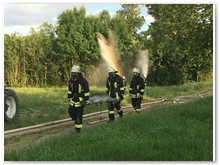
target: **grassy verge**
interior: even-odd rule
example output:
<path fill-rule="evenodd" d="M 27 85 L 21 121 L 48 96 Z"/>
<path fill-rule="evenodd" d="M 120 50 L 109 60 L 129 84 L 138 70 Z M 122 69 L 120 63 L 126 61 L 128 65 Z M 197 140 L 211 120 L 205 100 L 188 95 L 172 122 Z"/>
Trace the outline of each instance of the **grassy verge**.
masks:
<path fill-rule="evenodd" d="M 20 110 L 19 116 L 17 120 L 13 122 L 9 123 L 4 122 L 4 130 L 8 130 L 28 126 L 61 119 L 69 118 L 68 111 L 68 105 L 66 97 L 67 95 L 67 87 L 63 87 L 55 88 L 57 87 L 39 88 L 26 88 L 14 88 L 17 94 L 19 100 Z M 179 95 L 184 94 L 198 90 L 203 88 L 212 87 L 212 83 L 192 83 L 178 86 L 153 87 L 146 87 L 145 97 L 143 102 L 147 102 L 155 100 L 157 98 L 163 98 L 161 97 L 171 98 Z M 105 104 L 102 106 L 97 106 L 95 105 L 87 106 L 84 111 L 84 114 L 91 113 L 96 111 L 100 111 L 102 109 L 107 109 L 107 105 Z M 91 92 L 91 96 L 99 94 L 105 94 L 105 87 L 90 87 Z M 124 99 L 122 102 L 122 106 L 130 104 L 130 98 L 126 92 Z"/>
<path fill-rule="evenodd" d="M 46 122 L 62 119 L 69 118 L 68 111 L 67 93 L 67 89 L 63 87 L 55 88 L 56 87 L 44 88 L 26 88 L 22 87 L 24 88 L 14 88 L 14 89 L 17 94 L 19 101 L 20 110 L 18 119 L 14 121 L 9 123 L 5 122 L 4 125 L 4 129 L 7 130 L 23 127 Z M 106 104 L 102 107 L 94 105 L 90 105 L 92 106 L 87 106 L 84 111 L 84 114 L 90 113 L 101 110 L 101 108 L 106 108 Z M 105 93 L 104 88 L 91 87 L 91 96 L 98 94 Z"/>
<path fill-rule="evenodd" d="M 194 83 L 189 83 L 181 85 L 175 86 L 170 86 L 152 87 L 147 87 L 145 92 L 147 97 L 154 98 L 173 98 L 173 97 L 186 94 L 203 89 L 204 88 L 211 87 L 214 85 L 210 82 L 198 82 Z"/>
<path fill-rule="evenodd" d="M 71 133 L 73 134 L 62 135 L 43 142 L 38 145 L 16 151 L 5 151 L 5 161 L 212 161 L 213 157 L 213 97 L 208 97 L 191 103 L 168 106 L 164 106 L 153 108 L 148 112 L 143 110 L 140 114 L 128 115 L 123 118 L 124 119 L 116 120 L 115 122 L 84 130 L 79 134 Z"/>

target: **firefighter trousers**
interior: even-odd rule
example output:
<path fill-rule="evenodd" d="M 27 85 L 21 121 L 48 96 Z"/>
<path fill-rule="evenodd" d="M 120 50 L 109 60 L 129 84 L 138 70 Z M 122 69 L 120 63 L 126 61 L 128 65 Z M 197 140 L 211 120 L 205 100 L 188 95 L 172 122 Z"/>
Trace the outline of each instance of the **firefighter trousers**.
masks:
<path fill-rule="evenodd" d="M 140 112 L 141 108 L 141 98 L 132 98 L 131 102 L 132 100 L 132 105 L 134 109 L 136 112 Z"/>
<path fill-rule="evenodd" d="M 123 117 L 123 112 L 121 106 L 121 101 L 119 101 L 115 103 L 110 102 L 108 103 L 109 117 L 109 121 L 113 121 L 115 118 L 115 114 L 114 109 L 116 109 L 118 113 L 119 117 Z"/>
<path fill-rule="evenodd" d="M 68 112 L 73 121 L 75 121 L 75 128 L 79 133 L 79 131 L 82 127 L 82 120 L 84 108 L 84 106 L 74 107 L 76 106 L 69 106 L 69 108 Z"/>

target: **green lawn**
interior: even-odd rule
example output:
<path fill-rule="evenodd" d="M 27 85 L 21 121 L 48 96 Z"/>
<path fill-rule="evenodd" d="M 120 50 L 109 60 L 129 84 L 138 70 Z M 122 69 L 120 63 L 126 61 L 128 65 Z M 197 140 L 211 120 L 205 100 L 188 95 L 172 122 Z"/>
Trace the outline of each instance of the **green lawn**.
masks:
<path fill-rule="evenodd" d="M 108 123 L 91 128 L 82 130 L 80 134 L 73 133 L 53 138 L 45 141 L 35 146 L 16 151 L 5 151 L 5 161 L 213 161 L 213 97 L 208 97 L 189 103 L 163 106 L 152 108 L 151 111 L 143 111 L 139 114 L 127 115 L 124 118 L 116 120 L 112 123 Z"/>
<path fill-rule="evenodd" d="M 43 88 L 29 87 L 23 87 L 19 88 L 13 88 L 16 92 L 19 100 L 20 110 L 18 119 L 10 123 L 4 122 L 4 130 L 8 130 L 28 126 L 38 124 L 61 119 L 69 118 L 68 112 L 67 91 L 67 87 L 47 87 Z M 211 88 L 213 83 L 201 82 L 199 83 L 192 83 L 176 86 L 151 87 L 146 87 L 146 90 L 143 102 L 153 101 L 156 99 L 164 97 L 168 98 L 172 98 L 179 95 L 186 94 L 205 88 Z M 106 104 L 102 106 L 91 105 L 86 107 L 83 114 L 93 113 L 91 112 L 100 111 L 102 107 L 102 109 L 108 109 Z M 105 87 L 97 87 L 91 86 L 90 91 L 91 97 L 97 95 L 101 94 L 105 94 Z M 126 92 L 124 99 L 122 102 L 122 106 L 131 105 L 130 98 Z"/>

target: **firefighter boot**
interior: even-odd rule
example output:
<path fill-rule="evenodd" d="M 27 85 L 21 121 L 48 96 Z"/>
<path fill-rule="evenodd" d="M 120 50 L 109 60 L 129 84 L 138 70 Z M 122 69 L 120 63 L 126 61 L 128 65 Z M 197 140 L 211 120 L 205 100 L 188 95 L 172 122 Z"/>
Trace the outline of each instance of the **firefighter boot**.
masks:
<path fill-rule="evenodd" d="M 79 133 L 80 133 L 81 128 L 80 130 L 80 128 L 75 128 L 76 132 Z"/>
<path fill-rule="evenodd" d="M 109 122 L 110 122 L 114 121 L 115 117 L 114 118 L 114 114 L 109 114 Z"/>
<path fill-rule="evenodd" d="M 124 117 L 123 116 L 123 112 L 121 108 L 118 112 L 120 118 Z"/>
<path fill-rule="evenodd" d="M 115 117 L 114 110 L 109 110 L 109 122 L 114 121 Z"/>

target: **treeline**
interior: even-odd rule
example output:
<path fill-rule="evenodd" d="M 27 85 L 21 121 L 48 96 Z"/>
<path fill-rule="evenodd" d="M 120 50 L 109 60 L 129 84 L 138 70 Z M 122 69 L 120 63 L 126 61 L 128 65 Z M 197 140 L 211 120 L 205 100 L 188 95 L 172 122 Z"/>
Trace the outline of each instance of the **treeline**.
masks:
<path fill-rule="evenodd" d="M 197 5 L 190 4 L 186 5 L 146 5 L 149 13 L 157 20 L 152 24 L 147 32 L 150 37 L 145 43 L 147 48 L 149 48 L 151 57 L 150 73 L 148 79 L 150 83 L 163 85 L 180 84 L 190 81 L 202 81 L 208 79 L 212 79 L 213 65 L 213 5 L 204 4 L 202 5 Z"/>
<path fill-rule="evenodd" d="M 63 12 L 58 16 L 57 24 L 53 25 L 46 22 L 40 26 L 37 30 L 31 29 L 29 35 L 23 37 L 18 33 L 4 35 L 4 81 L 14 86 L 34 86 L 57 85 L 62 85 L 66 84 L 69 78 L 72 65 L 79 64 L 83 72 L 89 78 L 92 85 L 100 85 L 98 84 L 92 84 L 94 77 L 91 76 L 96 68 L 101 58 L 97 37 L 99 32 L 108 39 L 111 39 L 109 31 L 113 32 L 117 57 L 121 60 L 120 64 L 125 75 L 131 76 L 131 68 L 135 66 L 135 61 L 137 58 L 140 50 L 149 50 L 149 59 L 148 84 L 153 85 L 164 85 L 179 84 L 191 81 L 196 81 L 205 80 L 208 76 L 212 76 L 213 48 L 213 6 L 208 4 L 198 5 L 135 5 L 123 4 L 121 9 L 112 17 L 105 9 L 98 16 L 90 15 L 86 16 L 86 9 L 82 7 L 78 9 L 74 7 Z M 141 15 L 141 8 L 145 7 L 146 11 L 155 18 L 155 22 L 151 24 L 148 30 L 140 32 L 139 31 L 145 21 Z"/>

